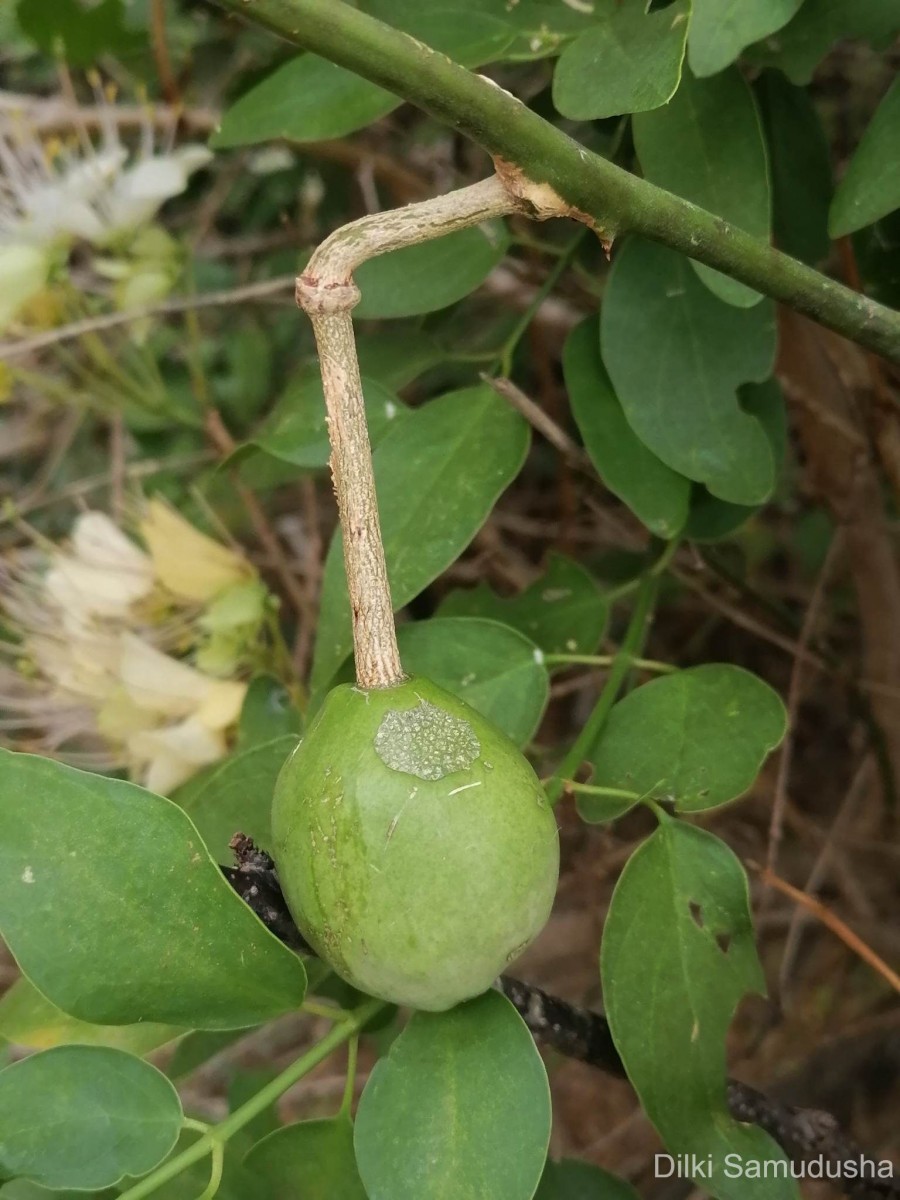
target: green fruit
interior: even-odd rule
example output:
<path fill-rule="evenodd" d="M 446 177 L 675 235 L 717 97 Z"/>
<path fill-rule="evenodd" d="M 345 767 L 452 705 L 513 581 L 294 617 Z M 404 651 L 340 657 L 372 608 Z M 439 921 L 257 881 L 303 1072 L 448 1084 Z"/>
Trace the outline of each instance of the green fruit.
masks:
<path fill-rule="evenodd" d="M 274 854 L 279 878 L 295 921 L 314 949 L 341 977 L 368 994 L 420 1009 L 443 1010 L 486 990 L 511 961 L 532 941 L 547 920 L 556 890 L 559 855 L 556 821 L 537 777 L 513 743 L 474 709 L 426 679 L 414 678 L 394 687 L 365 691 L 346 684 L 333 690 L 277 781 L 273 811 Z"/>

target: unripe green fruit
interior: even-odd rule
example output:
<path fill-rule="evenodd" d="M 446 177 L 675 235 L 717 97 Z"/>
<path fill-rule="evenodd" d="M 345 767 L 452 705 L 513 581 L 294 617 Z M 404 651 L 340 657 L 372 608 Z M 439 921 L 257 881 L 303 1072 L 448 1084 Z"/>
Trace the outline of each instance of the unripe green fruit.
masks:
<path fill-rule="evenodd" d="M 478 712 L 425 678 L 414 678 L 394 687 L 365 691 L 346 684 L 334 689 L 277 780 L 273 811 L 274 854 L 279 878 L 294 920 L 317 953 L 344 979 L 370 995 L 421 1009 L 441 1011 L 484 991 L 539 932 L 549 916 L 558 877 L 559 849 L 555 818 L 536 775 L 514 744 Z"/>

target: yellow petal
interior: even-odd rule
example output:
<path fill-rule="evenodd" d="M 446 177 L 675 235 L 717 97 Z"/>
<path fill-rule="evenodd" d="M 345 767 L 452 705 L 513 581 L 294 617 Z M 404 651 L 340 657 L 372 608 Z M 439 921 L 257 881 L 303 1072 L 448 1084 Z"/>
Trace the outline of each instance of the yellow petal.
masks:
<path fill-rule="evenodd" d="M 121 637 L 121 653 L 119 676 L 131 700 L 141 708 L 171 717 L 187 716 L 203 702 L 214 682 L 192 667 L 165 654 L 133 634 L 123 633 Z"/>
<path fill-rule="evenodd" d="M 247 688 L 247 684 L 228 681 L 217 681 L 212 683 L 204 700 L 194 714 L 197 720 L 212 730 L 222 730 L 235 723 L 240 715 Z"/>
<path fill-rule="evenodd" d="M 227 748 L 224 738 L 210 730 L 194 718 L 189 718 L 177 724 L 137 734 L 128 740 L 128 750 L 134 762 L 141 765 L 141 777 L 145 787 L 158 794 L 167 795 L 197 772 L 201 767 L 217 761 L 225 755 Z"/>
<path fill-rule="evenodd" d="M 159 498 L 154 498 L 149 503 L 146 515 L 140 524 L 140 531 L 146 542 L 158 578 L 170 591 L 185 599 L 207 602 L 224 589 L 252 576 L 252 570 L 241 556 L 197 530 L 176 511 Z"/>

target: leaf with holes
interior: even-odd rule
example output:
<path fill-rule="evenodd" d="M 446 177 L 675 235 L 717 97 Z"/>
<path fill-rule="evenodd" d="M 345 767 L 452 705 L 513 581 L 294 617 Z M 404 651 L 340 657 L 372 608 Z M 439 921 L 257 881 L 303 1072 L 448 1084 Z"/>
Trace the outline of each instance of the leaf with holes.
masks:
<path fill-rule="evenodd" d="M 641 440 L 629 424 L 601 357 L 597 317 L 589 317 L 570 333 L 563 349 L 563 371 L 573 416 L 578 426 L 587 452 L 602 482 L 630 508 L 652 533 L 667 539 L 674 537 L 682 528 L 687 517 L 691 481 L 667 465 Z"/>
<path fill-rule="evenodd" d="M 778 695 L 763 681 L 743 669 L 725 664 L 708 664 L 659 678 L 639 687 L 615 705 L 591 758 L 594 771 L 590 786 L 614 788 L 651 796 L 671 798 L 679 812 L 701 811 L 725 804 L 744 793 L 752 784 L 764 759 L 781 741 L 786 730 L 786 712 Z M 635 801 L 581 794 L 578 809 L 588 821 L 607 821 L 624 813 Z"/>
<path fill-rule="evenodd" d="M 487 1196 L 513 1200 L 532 1200 L 543 1167 L 550 1133 L 550 1097 L 545 1069 L 529 1032 L 510 1002 L 494 990 L 443 1013 L 417 1012 L 372 1071 L 360 1102 L 354 1133 L 357 1163 L 369 1200 L 482 1200 Z"/>
<path fill-rule="evenodd" d="M 553 100 L 558 112 L 572 120 L 590 120 L 654 109 L 666 103 L 674 93 L 679 83 L 689 20 L 689 0 L 679 0 L 660 11 L 649 11 L 645 0 L 601 0 L 594 13 L 594 23 L 563 49 L 553 78 Z"/>
<path fill-rule="evenodd" d="M 300 1006 L 306 989 L 303 963 L 270 934 L 228 885 L 187 815 L 174 803 L 124 781 L 88 774 L 46 759 L 0 750 L 0 771 L 7 827 L 0 845 L 0 930 L 25 975 L 55 1004 L 71 1015 L 95 1024 L 128 1024 L 145 1021 L 212 1029 L 251 1026 Z"/>
<path fill-rule="evenodd" d="M 771 444 L 760 421 L 741 407 L 737 390 L 742 384 L 765 381 L 772 372 L 776 345 L 774 308 L 768 299 L 751 309 L 740 309 L 721 301 L 700 283 L 684 256 L 648 241 L 631 238 L 613 265 L 601 313 L 601 354 L 627 421 L 639 439 L 673 470 L 707 486 L 713 495 L 736 504 L 757 504 L 769 498 L 775 485 L 776 469 Z"/>
<path fill-rule="evenodd" d="M 121 1050 L 92 1046 L 65 1046 L 36 1054 L 0 1071 L 0 1172 L 48 1187 L 90 1190 L 112 1186 L 127 1176 L 144 1175 L 165 1158 L 175 1144 L 182 1122 L 181 1102 L 173 1086 L 158 1069 Z"/>
<path fill-rule="evenodd" d="M 698 80 L 685 69 L 679 87 L 668 106 L 634 116 L 633 125 L 635 145 L 644 174 L 649 180 L 704 208 L 762 240 L 769 241 L 771 213 L 766 152 L 761 123 L 752 92 L 736 67 L 713 78 Z M 747 307 L 758 303 L 762 296 L 745 285 L 702 264 L 693 263 L 694 268 L 707 287 L 729 304 Z"/>
<path fill-rule="evenodd" d="M 293 1200 L 302 1195 L 303 1200 L 367 1200 L 355 1162 L 353 1142 L 353 1127 L 348 1117 L 339 1116 L 331 1119 L 302 1121 L 278 1129 L 264 1137 L 251 1148 L 244 1160 L 244 1166 L 265 1188 L 265 1193 L 269 1200 Z"/>
<path fill-rule="evenodd" d="M 412 413 L 381 442 L 373 457 L 382 533 L 394 609 L 404 606 L 455 560 L 484 522 L 497 498 L 521 469 L 529 443 L 529 430 L 524 420 L 487 386 L 479 386 L 444 395 Z M 324 690 L 352 648 L 350 612 L 340 533 L 331 542 L 325 566 L 312 680 L 314 691 Z"/>
<path fill-rule="evenodd" d="M 798 1193 L 781 1150 L 760 1128 L 735 1122 L 727 1108 L 725 1038 L 736 1005 L 746 992 L 762 992 L 765 983 L 754 944 L 746 877 L 732 850 L 710 833 L 665 816 L 659 829 L 630 856 L 615 889 L 604 928 L 601 957 L 604 1002 L 614 1041 L 644 1109 L 672 1154 L 696 1155 L 701 1164 L 710 1163 L 710 1174 L 700 1182 L 720 1200 L 795 1200 Z M 729 1178 L 728 1154 L 766 1169 L 764 1178 Z"/>
<path fill-rule="evenodd" d="M 595 650 L 605 630 L 608 614 L 606 602 L 591 574 L 580 563 L 554 552 L 549 557 L 546 570 L 540 578 L 516 596 L 502 598 L 483 582 L 471 589 L 460 589 L 450 592 L 439 608 L 440 616 L 481 617 L 501 622 L 520 631 L 545 654 L 573 653 L 590 654 Z"/>

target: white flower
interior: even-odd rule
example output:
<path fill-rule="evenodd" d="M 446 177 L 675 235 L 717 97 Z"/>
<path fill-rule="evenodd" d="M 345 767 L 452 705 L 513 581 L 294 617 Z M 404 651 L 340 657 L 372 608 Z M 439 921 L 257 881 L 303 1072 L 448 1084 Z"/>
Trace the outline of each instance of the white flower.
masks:
<path fill-rule="evenodd" d="M 17 639 L 0 645 L 18 669 L 0 666 L 0 706 L 5 710 L 0 729 L 43 730 L 39 743 L 46 751 L 98 769 L 121 769 L 152 790 L 166 794 L 226 754 L 246 696 L 246 682 L 218 677 L 166 651 L 175 644 L 199 661 L 222 624 L 232 637 L 235 621 L 253 657 L 265 607 L 266 591 L 243 556 L 198 532 L 175 511 L 155 500 L 147 508 L 150 554 L 141 549 L 105 514 L 88 511 L 77 518 L 67 545 L 28 550 L 1 575 L 0 607 Z M 220 674 L 234 674 L 244 660 L 236 653 Z"/>
<path fill-rule="evenodd" d="M 100 248 L 109 246 L 153 219 L 164 202 L 184 192 L 192 174 L 210 161 L 213 153 L 199 143 L 173 147 L 170 135 L 158 144 L 151 110 L 147 109 L 141 126 L 138 151 L 132 152 L 121 140 L 113 106 L 95 84 L 100 110 L 101 132 L 99 142 L 84 129 L 76 126 L 70 139 L 42 141 L 24 120 L 7 114 L 0 116 L 0 276 L 5 284 L 0 302 L 0 332 L 46 283 L 55 257 L 80 239 Z"/>

